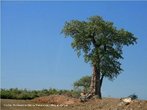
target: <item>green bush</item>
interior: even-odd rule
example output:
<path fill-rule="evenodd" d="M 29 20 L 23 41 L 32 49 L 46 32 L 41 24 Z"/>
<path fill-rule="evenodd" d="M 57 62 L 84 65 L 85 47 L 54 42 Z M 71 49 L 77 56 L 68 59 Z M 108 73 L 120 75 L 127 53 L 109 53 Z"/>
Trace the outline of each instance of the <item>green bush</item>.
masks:
<path fill-rule="evenodd" d="M 136 94 L 132 94 L 127 97 L 129 97 L 133 100 L 138 99 L 138 96 Z"/>
<path fill-rule="evenodd" d="M 2 99 L 22 99 L 26 100 L 27 99 L 33 99 L 37 97 L 52 95 L 57 95 L 55 94 L 62 95 L 66 95 L 66 96 L 78 98 L 80 96 L 80 92 L 79 91 L 71 90 L 61 90 L 55 89 L 49 88 L 51 89 L 36 90 L 32 90 L 32 91 L 24 89 L 12 88 L 10 89 L 1 89 L 0 91 L 0 95 Z"/>
<path fill-rule="evenodd" d="M 11 92 L 6 90 L 2 89 L 1 92 L 0 96 L 1 94 L 1 98 L 7 99 L 11 99 L 15 98 Z"/>

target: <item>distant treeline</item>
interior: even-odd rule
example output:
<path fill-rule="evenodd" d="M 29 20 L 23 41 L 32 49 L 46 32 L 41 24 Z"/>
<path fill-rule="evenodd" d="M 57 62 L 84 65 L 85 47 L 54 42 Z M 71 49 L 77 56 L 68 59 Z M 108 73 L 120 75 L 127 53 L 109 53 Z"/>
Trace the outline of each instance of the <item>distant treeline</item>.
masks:
<path fill-rule="evenodd" d="M 24 100 L 29 99 L 35 99 L 33 98 L 44 96 L 55 95 L 59 94 L 57 95 L 66 95 L 70 97 L 79 97 L 80 93 L 80 92 L 73 90 L 64 90 L 52 89 L 51 87 L 51 89 L 35 90 L 20 89 L 16 88 L 13 88 L 9 89 L 0 89 L 0 93 L 1 99 L 26 99 Z"/>

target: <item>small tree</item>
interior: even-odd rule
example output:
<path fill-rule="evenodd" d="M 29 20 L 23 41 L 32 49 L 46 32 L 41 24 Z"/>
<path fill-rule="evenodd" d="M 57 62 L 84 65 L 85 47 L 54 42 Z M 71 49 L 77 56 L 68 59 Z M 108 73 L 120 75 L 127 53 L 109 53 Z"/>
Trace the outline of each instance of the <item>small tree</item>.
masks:
<path fill-rule="evenodd" d="M 129 97 L 133 100 L 138 99 L 138 96 L 136 94 L 132 94 L 127 97 Z"/>
<path fill-rule="evenodd" d="M 82 90 L 83 89 L 87 91 L 89 90 L 91 80 L 91 76 L 84 76 L 78 80 L 75 82 L 74 82 L 73 86 L 74 84 L 74 88 L 78 88 L 79 89 L 80 87 L 80 90 L 82 86 Z"/>
<path fill-rule="evenodd" d="M 68 22 L 66 22 L 64 27 L 62 31 L 65 35 L 66 37 L 70 37 L 73 38 L 72 46 L 80 57 L 82 51 L 84 56 L 85 62 L 90 62 L 93 67 L 93 71 L 90 88 L 91 88 L 91 94 L 95 95 L 99 98 L 101 98 L 101 88 L 104 76 L 105 77 L 112 79 L 116 77 L 120 74 L 122 70 L 121 66 L 120 59 L 123 59 L 122 54 L 122 49 L 124 45 L 128 46 L 132 44 L 136 43 L 136 38 L 132 33 L 127 31 L 123 29 L 118 29 L 114 26 L 112 22 L 106 21 L 103 20 L 102 17 L 98 16 L 92 16 L 86 21 L 72 20 Z"/>

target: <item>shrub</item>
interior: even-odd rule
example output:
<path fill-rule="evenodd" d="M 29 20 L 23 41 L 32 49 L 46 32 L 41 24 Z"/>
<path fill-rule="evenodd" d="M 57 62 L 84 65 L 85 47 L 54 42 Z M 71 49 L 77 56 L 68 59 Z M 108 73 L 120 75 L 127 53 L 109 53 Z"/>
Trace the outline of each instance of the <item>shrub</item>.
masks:
<path fill-rule="evenodd" d="M 29 99 L 33 99 L 37 97 L 52 95 L 57 95 L 55 94 L 70 96 L 68 97 L 73 97 L 78 98 L 80 96 L 80 92 L 79 91 L 71 90 L 60 90 L 49 88 L 51 89 L 36 90 L 32 90 L 32 91 L 24 89 L 12 88 L 10 89 L 1 89 L 0 91 L 0 95 L 2 99 L 25 99 L 23 100 Z"/>
<path fill-rule="evenodd" d="M 138 96 L 136 94 L 133 94 L 128 96 L 129 97 L 133 100 L 138 99 Z"/>

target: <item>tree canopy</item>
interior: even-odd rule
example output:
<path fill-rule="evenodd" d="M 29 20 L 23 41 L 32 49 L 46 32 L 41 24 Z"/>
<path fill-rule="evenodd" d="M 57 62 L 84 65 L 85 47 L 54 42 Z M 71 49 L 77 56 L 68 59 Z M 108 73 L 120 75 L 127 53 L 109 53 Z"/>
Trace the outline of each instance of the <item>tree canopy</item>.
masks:
<path fill-rule="evenodd" d="M 137 38 L 130 32 L 129 32 L 124 29 L 117 29 L 112 22 L 108 21 L 104 21 L 102 17 L 98 16 L 92 16 L 86 21 L 72 20 L 68 22 L 66 22 L 64 27 L 62 31 L 65 35 L 67 37 L 72 37 L 73 39 L 73 41 L 71 45 L 75 50 L 76 51 L 78 56 L 82 55 L 81 54 L 82 51 L 84 55 L 85 62 L 89 62 L 93 65 L 98 65 L 96 66 L 100 69 L 100 73 L 106 77 L 107 77 L 110 79 L 112 79 L 118 75 L 123 69 L 121 68 L 121 64 L 118 60 L 123 59 L 122 52 L 122 48 L 124 45 L 128 46 L 131 44 L 137 43 L 136 42 Z"/>
<path fill-rule="evenodd" d="M 76 81 L 75 81 L 73 85 L 74 85 L 74 88 L 82 89 L 79 87 L 83 87 L 81 88 L 87 91 L 89 90 L 91 80 L 91 76 L 83 76 L 83 77 Z"/>

